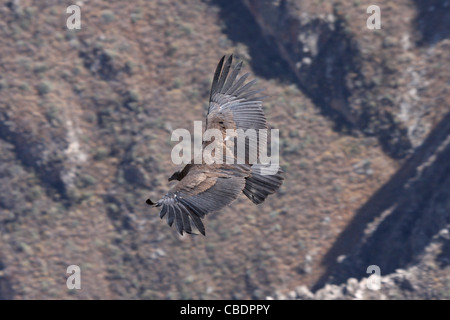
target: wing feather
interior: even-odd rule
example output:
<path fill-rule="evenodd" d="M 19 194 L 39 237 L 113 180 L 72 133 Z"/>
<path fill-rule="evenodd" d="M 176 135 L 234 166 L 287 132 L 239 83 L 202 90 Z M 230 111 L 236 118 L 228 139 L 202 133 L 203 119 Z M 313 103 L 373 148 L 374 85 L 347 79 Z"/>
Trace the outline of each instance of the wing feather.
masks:
<path fill-rule="evenodd" d="M 216 68 L 212 84 L 211 89 L 211 94 L 216 91 L 216 90 L 220 76 L 223 64 L 225 57 L 224 55 L 219 62 Z M 210 99 L 211 101 L 211 96 Z"/>
<path fill-rule="evenodd" d="M 201 234 L 205 235 L 205 228 L 198 213 L 187 204 L 185 206 L 185 202 L 181 202 L 180 201 L 179 206 L 183 212 L 187 213 L 189 216 L 194 225 Z"/>
<path fill-rule="evenodd" d="M 170 204 L 167 204 L 168 214 L 166 219 L 169 226 L 172 226 L 173 222 L 174 222 L 175 216 L 174 208 L 172 203 L 168 203 Z M 163 206 L 164 208 L 164 205 Z"/>
<path fill-rule="evenodd" d="M 226 129 L 267 129 L 267 121 L 262 108 L 262 103 L 256 95 L 264 90 L 263 89 L 255 88 L 256 78 L 246 83 L 249 73 L 247 73 L 237 79 L 239 72 L 242 67 L 242 61 L 236 64 L 231 73 L 229 72 L 232 60 L 231 54 L 224 65 L 223 63 L 225 56 L 221 59 L 216 69 L 213 82 L 211 88 L 206 127 L 208 129 L 222 127 L 217 125 L 218 123 L 222 124 L 224 118 L 233 122 L 226 122 Z"/>
<path fill-rule="evenodd" d="M 225 81 L 228 75 L 231 65 L 232 59 L 232 55 L 230 55 L 226 62 L 224 66 L 219 80 L 216 89 L 217 92 L 221 92 L 225 83 Z"/>
<path fill-rule="evenodd" d="M 168 211 L 168 207 L 167 206 L 163 206 L 163 207 L 160 212 L 160 217 L 161 219 L 166 215 Z"/>
<path fill-rule="evenodd" d="M 246 179 L 249 175 L 251 171 L 250 166 L 239 166 L 225 165 L 220 168 L 214 168 L 208 165 L 200 165 L 190 170 L 188 174 L 180 181 L 160 200 L 155 204 L 162 207 L 160 214 L 161 217 L 167 216 L 167 222 L 171 227 L 174 222 L 178 233 L 183 234 L 183 232 L 192 233 L 192 224 L 198 229 L 201 234 L 205 235 L 205 229 L 201 220 L 210 212 L 218 211 L 236 199 L 245 187 Z"/>
<path fill-rule="evenodd" d="M 230 89 L 238 74 L 239 73 L 243 63 L 241 60 L 234 68 L 231 74 L 228 78 L 224 86 L 220 92 L 223 93 L 227 93 L 229 89 Z"/>

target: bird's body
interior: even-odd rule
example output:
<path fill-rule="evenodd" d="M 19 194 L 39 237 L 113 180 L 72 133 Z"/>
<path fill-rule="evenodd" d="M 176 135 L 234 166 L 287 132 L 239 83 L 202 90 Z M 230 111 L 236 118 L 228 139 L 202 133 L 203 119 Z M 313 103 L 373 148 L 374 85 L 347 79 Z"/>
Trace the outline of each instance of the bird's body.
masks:
<path fill-rule="evenodd" d="M 174 222 L 179 233 L 192 233 L 191 223 L 205 236 L 205 229 L 201 220 L 207 213 L 219 210 L 228 205 L 242 193 L 256 204 L 262 203 L 268 195 L 277 191 L 282 183 L 283 179 L 281 170 L 272 175 L 262 175 L 264 165 L 257 162 L 253 163 L 248 160 L 250 156 L 246 155 L 244 163 L 238 163 L 235 149 L 229 149 L 225 140 L 238 138 L 235 136 L 227 136 L 227 129 L 258 130 L 268 128 L 260 99 L 253 96 L 263 90 L 250 89 L 256 80 L 244 83 L 249 74 L 248 73 L 236 80 L 243 63 L 239 62 L 229 74 L 233 56 L 229 57 L 224 65 L 225 55 L 220 61 L 216 69 L 211 89 L 208 113 L 206 120 L 206 129 L 218 129 L 223 137 L 216 142 L 216 148 L 222 149 L 223 163 L 211 162 L 218 159 L 204 159 L 199 165 L 192 162 L 179 171 L 175 172 L 169 179 L 179 181 L 164 197 L 155 203 L 148 199 L 147 204 L 161 208 L 160 217 L 166 216 L 168 223 L 171 227 Z M 267 143 L 266 139 L 259 139 L 257 145 Z M 203 141 L 203 147 L 208 146 L 213 141 Z M 225 161 L 227 156 L 234 160 L 231 164 Z M 247 142 L 244 147 L 248 150 L 249 146 Z M 216 154 L 212 153 L 213 158 Z"/>

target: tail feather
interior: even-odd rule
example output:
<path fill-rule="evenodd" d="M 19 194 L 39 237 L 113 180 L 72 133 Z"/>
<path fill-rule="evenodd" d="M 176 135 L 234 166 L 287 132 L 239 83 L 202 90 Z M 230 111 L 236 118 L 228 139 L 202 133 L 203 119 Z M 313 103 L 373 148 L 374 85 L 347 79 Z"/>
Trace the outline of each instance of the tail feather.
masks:
<path fill-rule="evenodd" d="M 262 203 L 266 199 L 268 195 L 275 193 L 280 187 L 284 179 L 282 175 L 282 171 L 280 167 L 279 171 L 275 174 L 271 175 L 261 175 L 261 165 L 252 165 L 252 175 L 247 178 L 245 187 L 243 192 L 253 203 L 258 204 Z"/>

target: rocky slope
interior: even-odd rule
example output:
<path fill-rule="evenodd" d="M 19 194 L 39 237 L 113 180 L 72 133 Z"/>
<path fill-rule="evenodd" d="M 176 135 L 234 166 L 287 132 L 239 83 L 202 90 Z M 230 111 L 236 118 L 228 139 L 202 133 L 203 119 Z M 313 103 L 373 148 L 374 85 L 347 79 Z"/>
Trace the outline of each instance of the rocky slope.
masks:
<path fill-rule="evenodd" d="M 424 298 L 447 299 L 449 286 L 448 243 L 450 169 L 449 164 L 449 54 L 449 1 L 379 1 L 383 22 L 381 30 L 366 29 L 367 9 L 360 1 L 288 1 L 253 0 L 179 1 L 166 0 L 122 2 L 80 1 L 82 30 L 66 29 L 66 6 L 49 0 L 9 0 L 0 4 L 0 299 L 260 299 L 266 296 L 304 298 Z M 170 161 L 172 128 L 193 129 L 193 121 L 204 119 L 212 73 L 221 55 L 231 53 L 244 61 L 244 70 L 252 72 L 269 96 L 263 104 L 271 126 L 280 129 L 282 164 L 287 177 L 279 193 L 257 208 L 242 196 L 233 205 L 206 218 L 207 237 L 180 237 L 145 204 L 147 197 L 158 198 L 172 185 L 166 179 L 178 168 Z M 367 265 L 379 265 L 383 279 L 380 293 L 364 290 Z M 74 263 L 82 269 L 81 291 L 66 289 L 66 268 Z M 406 277 L 412 285 L 402 285 Z"/>
<path fill-rule="evenodd" d="M 374 275 L 363 277 L 359 280 L 353 277 L 347 279 L 345 282 L 338 285 L 334 284 L 327 284 L 313 293 L 305 286 L 300 286 L 286 293 L 276 292 L 274 296 L 269 296 L 265 299 L 294 300 L 386 300 L 399 299 L 403 300 L 444 299 L 450 299 L 448 288 L 450 285 L 450 281 L 446 267 L 448 266 L 450 259 L 449 245 L 450 241 L 449 230 L 448 226 L 433 237 L 423 252 L 417 257 L 412 265 L 406 269 L 397 269 L 393 272 L 378 277 Z"/>
<path fill-rule="evenodd" d="M 342 121 L 366 134 L 377 136 L 384 150 L 393 157 L 401 158 L 410 153 L 412 147 L 420 145 L 430 129 L 430 120 L 425 116 L 431 105 L 425 105 L 418 95 L 427 91 L 435 75 L 420 67 L 424 59 L 433 60 L 435 52 L 419 53 L 413 42 L 424 44 L 433 32 L 434 39 L 443 39 L 448 37 L 448 22 L 443 21 L 449 16 L 448 4 L 437 1 L 431 2 L 417 2 L 416 8 L 406 1 L 395 6 L 383 1 L 378 4 L 382 9 L 383 24 L 381 30 L 368 30 L 362 22 L 370 15 L 364 15 L 364 7 L 357 2 L 310 2 L 300 3 L 293 1 L 243 0 L 260 27 L 264 36 L 272 38 L 278 49 L 280 56 L 287 62 L 297 78 L 298 85 L 307 96 L 326 113 L 331 112 L 339 115 L 338 124 Z M 393 25 L 391 18 L 398 14 L 408 19 L 415 14 L 420 32 L 411 32 L 402 26 Z M 402 71 L 406 71 L 413 82 L 404 81 Z M 445 85 L 439 84 L 441 94 L 445 92 Z M 442 51 L 448 46 L 444 44 Z"/>
<path fill-rule="evenodd" d="M 419 27 L 419 32 L 409 34 L 399 28 L 394 31 L 385 19 L 386 8 L 390 11 L 405 10 L 403 6 L 392 8 L 386 3 L 379 4 L 383 11 L 383 24 L 390 34 L 381 41 L 366 47 L 360 37 L 367 38 L 368 30 L 362 31 L 351 23 L 351 8 L 336 2 L 328 10 L 291 1 L 260 1 L 244 0 L 246 5 L 252 13 L 264 34 L 276 43 L 281 56 L 289 63 L 297 78 L 300 88 L 325 111 L 329 108 L 338 113 L 350 124 L 365 134 L 377 136 L 386 153 L 394 157 L 404 157 L 410 155 L 393 177 L 368 200 L 340 235 L 322 260 L 328 269 L 313 287 L 318 290 L 314 298 L 332 298 L 336 290 L 348 291 L 350 284 L 319 289 L 327 282 L 341 283 L 353 277 L 364 277 L 365 267 L 376 263 L 387 274 L 394 273 L 397 268 L 410 265 L 423 251 L 440 229 L 449 222 L 449 185 L 450 117 L 447 98 L 440 114 L 445 116 L 430 133 L 430 124 L 424 115 L 438 109 L 418 97 L 418 92 L 427 90 L 431 80 L 424 69 L 419 74 L 415 72 L 410 60 L 404 61 L 400 56 L 409 53 L 418 54 L 410 42 L 413 38 L 418 47 L 428 46 L 428 51 L 421 59 L 433 60 L 435 45 L 448 36 L 449 3 L 437 2 L 416 2 L 417 14 L 415 20 Z M 415 74 L 418 88 L 398 81 L 399 71 L 382 58 L 388 56 Z M 429 298 L 447 294 L 448 280 L 446 271 L 439 276 L 443 290 L 433 294 L 418 291 L 413 297 Z M 358 298 L 410 297 L 400 287 L 395 294 L 359 294 Z M 415 277 L 417 283 L 422 281 L 416 270 L 405 272 Z M 439 91 L 444 94 L 449 91 L 445 84 L 439 84 Z M 386 289 L 394 275 L 385 277 L 383 285 Z M 386 98 L 394 87 L 397 91 L 390 100 Z M 373 64 L 376 56 L 381 56 L 381 64 Z M 443 70 L 449 71 L 448 56 Z M 327 88 L 328 94 L 323 96 L 322 88 Z M 377 83 L 377 76 L 384 80 Z M 449 254 L 444 248 L 443 256 Z M 421 268 L 421 274 L 428 273 Z"/>

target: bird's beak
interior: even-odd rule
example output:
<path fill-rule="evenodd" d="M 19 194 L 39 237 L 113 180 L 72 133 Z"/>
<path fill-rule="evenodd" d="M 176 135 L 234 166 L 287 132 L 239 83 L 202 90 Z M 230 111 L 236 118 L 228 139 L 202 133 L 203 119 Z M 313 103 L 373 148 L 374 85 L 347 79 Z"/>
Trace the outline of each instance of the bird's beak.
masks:
<path fill-rule="evenodd" d="M 151 199 L 148 199 L 147 198 L 146 203 L 151 206 L 156 206 L 156 203 L 152 202 Z"/>

